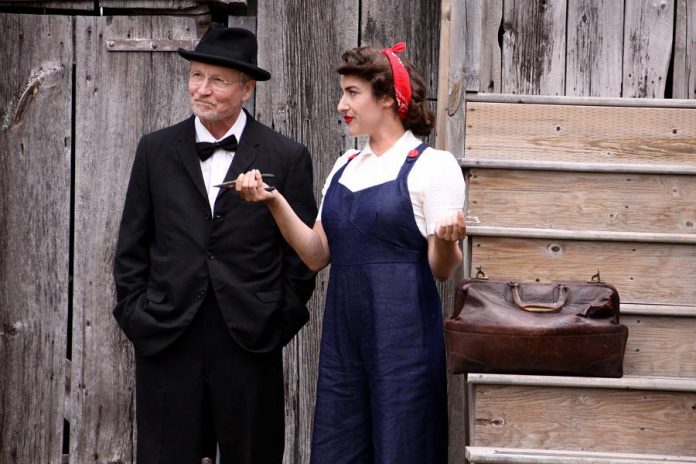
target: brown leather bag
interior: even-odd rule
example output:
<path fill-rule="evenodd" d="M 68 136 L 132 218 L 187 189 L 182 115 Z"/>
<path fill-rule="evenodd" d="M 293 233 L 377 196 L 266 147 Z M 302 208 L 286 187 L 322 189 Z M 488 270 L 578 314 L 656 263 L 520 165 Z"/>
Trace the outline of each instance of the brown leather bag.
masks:
<path fill-rule="evenodd" d="M 628 333 L 627 327 L 619 323 L 619 294 L 612 285 L 599 281 L 598 275 L 591 281 L 556 281 L 548 283 L 480 279 L 463 279 L 456 293 L 453 316 L 445 322 L 445 333 L 448 370 L 454 374 L 474 372 L 481 373 L 505 373 L 621 377 L 623 373 L 623 359 Z"/>

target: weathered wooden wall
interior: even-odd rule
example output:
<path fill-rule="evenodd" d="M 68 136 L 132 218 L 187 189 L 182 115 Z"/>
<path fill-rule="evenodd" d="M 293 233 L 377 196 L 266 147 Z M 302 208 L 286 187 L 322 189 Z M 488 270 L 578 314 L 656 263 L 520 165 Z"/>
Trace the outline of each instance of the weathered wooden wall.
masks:
<path fill-rule="evenodd" d="M 229 22 L 258 31 L 261 65 L 273 73 L 272 81 L 259 84 L 253 109 L 259 120 L 308 145 L 314 157 L 316 196 L 337 155 L 356 142 L 344 135 L 335 109 L 340 90 L 334 68 L 343 49 L 367 42 L 382 46 L 406 39 L 410 55 L 424 72 L 434 106 L 439 100 L 438 146 L 463 147 L 467 91 L 618 97 L 637 96 L 696 98 L 696 8 L 691 0 L 436 0 L 348 0 L 168 1 L 73 0 L 65 1 L 0 1 L 1 58 L 0 93 L 0 462 L 58 462 L 63 454 L 70 463 L 133 462 L 134 436 L 133 370 L 131 348 L 112 320 L 111 262 L 122 202 L 136 141 L 142 133 L 170 124 L 189 113 L 184 85 L 185 61 L 172 52 L 113 52 L 104 45 L 107 38 L 188 40 L 200 35 L 209 21 L 245 10 L 246 16 L 229 16 Z M 285 463 L 300 464 L 308 461 L 321 316 L 328 273 L 321 272 L 311 304 L 312 321 L 285 350 L 287 439 Z M 466 409 L 461 378 L 450 378 L 450 462 L 463 462 Z M 440 286 L 445 313 L 449 313 L 453 284 Z M 12 14 L 13 8 L 28 13 L 34 7 L 37 14 Z"/>
<path fill-rule="evenodd" d="M 443 38 L 448 38 L 449 44 L 443 44 L 441 70 L 448 74 L 448 90 L 440 89 L 442 95 L 450 96 L 459 92 L 458 81 L 466 74 L 468 84 L 465 90 L 492 93 L 617 97 L 692 98 L 696 95 L 696 60 L 694 56 L 696 5 L 689 0 L 509 0 L 443 0 Z M 670 64 L 673 69 L 669 77 Z"/>
<path fill-rule="evenodd" d="M 75 21 L 76 53 L 75 60 L 76 110 L 75 119 L 76 131 L 74 181 L 75 230 L 73 316 L 73 348 L 70 405 L 66 412 L 71 425 L 70 458 L 73 463 L 133 461 L 134 423 L 134 377 L 131 346 L 115 326 L 109 312 L 114 300 L 112 269 L 113 253 L 128 178 L 136 145 L 140 135 L 179 121 L 190 114 L 185 88 L 188 63 L 171 52 L 109 51 L 108 40 L 164 38 L 174 40 L 196 40 L 196 23 L 194 19 L 182 17 L 144 16 L 118 17 L 77 17 Z"/>
<path fill-rule="evenodd" d="M 44 207 L 60 217 L 43 230 L 29 221 L 8 220 L 2 235 L 3 256 L 13 254 L 3 269 L 3 305 L 11 309 L 13 299 L 24 303 L 15 313 L 3 311 L 4 336 L 23 343 L 34 343 L 31 337 L 14 336 L 14 326 L 21 327 L 32 312 L 38 330 L 54 329 L 61 338 L 49 357 L 44 343 L 30 351 L 2 344 L 3 366 L 12 375 L 3 382 L 3 405 L 0 462 L 60 462 L 60 458 L 72 463 L 101 462 L 133 462 L 135 445 L 133 368 L 131 347 L 109 314 L 114 303 L 111 268 L 119 218 L 135 147 L 140 135 L 184 118 L 189 112 L 185 88 L 186 61 L 161 47 L 171 41 L 196 39 L 212 16 L 202 2 L 124 2 L 100 1 L 98 6 L 109 10 L 112 16 L 80 16 L 80 11 L 93 7 L 83 2 L 16 2 L 10 6 L 39 7 L 47 16 L 2 14 L 3 28 L 19 35 L 18 21 L 64 22 L 66 35 L 55 53 L 64 50 L 65 70 L 61 96 L 41 106 L 35 123 L 11 140 L 16 146 L 30 139 L 50 143 L 52 132 L 38 129 L 47 122 L 39 117 L 54 107 L 64 109 L 63 127 L 53 120 L 52 130 L 65 129 L 68 138 L 60 145 L 66 164 L 59 166 L 63 188 L 35 205 L 31 196 L 24 203 L 9 193 L 16 189 L 39 191 L 33 183 L 24 185 L 30 167 L 10 149 L 3 151 L 3 213 L 19 218 L 19 211 L 32 204 L 34 212 Z M 258 31 L 260 65 L 273 73 L 273 80 L 259 84 L 254 104 L 248 106 L 261 121 L 308 145 L 314 157 L 316 197 L 337 156 L 357 142 L 344 134 L 336 108 L 339 93 L 338 76 L 334 70 L 343 49 L 370 42 L 382 47 L 406 39 L 410 54 L 425 71 L 433 107 L 436 99 L 439 4 L 413 0 L 410 10 L 419 21 L 392 14 L 404 3 L 350 0 L 338 2 L 269 0 L 250 6 L 248 16 L 224 16 L 230 23 Z M 321 320 L 327 273 L 322 272 L 311 305 L 312 321 L 285 351 L 287 439 L 285 463 L 308 462 Z M 51 270 L 57 276 L 46 281 L 60 292 L 59 311 L 51 314 L 40 312 L 37 302 L 9 290 L 27 281 L 33 266 Z M 62 226 L 63 254 L 34 260 L 21 255 L 20 237 L 55 231 Z M 25 79 L 47 59 L 40 56 L 21 67 L 3 67 L 11 78 L 3 81 L 2 104 L 19 91 L 8 86 Z M 130 50 L 139 38 L 159 41 L 159 52 Z M 29 354 L 57 371 L 51 383 L 40 377 L 51 369 L 34 370 L 35 363 L 27 362 Z M 22 47 L 5 46 L 1 48 L 9 63 L 21 62 Z M 45 423 L 46 396 L 40 389 L 50 389 L 54 406 L 52 425 Z M 45 53 L 46 37 L 40 35 L 27 42 L 26 48 Z M 17 401 L 37 405 L 34 422 L 18 405 Z M 42 170 L 37 183 L 48 183 L 57 173 Z M 42 250 L 33 244 L 25 243 L 35 255 Z M 78 14 L 73 18 L 61 15 L 72 8 Z M 24 429 L 38 421 L 33 435 Z M 50 15 L 51 8 L 60 8 L 60 15 Z M 26 389 L 35 382 L 39 389 Z M 71 126 L 75 134 L 72 148 Z"/>
<path fill-rule="evenodd" d="M 673 97 L 692 99 L 696 98 L 696 34 L 693 27 L 696 23 L 696 6 L 692 0 L 677 0 L 677 11 L 675 29 L 674 58 L 674 74 Z"/>
<path fill-rule="evenodd" d="M 72 21 L 67 17 L 1 15 L 0 23 L 3 44 L 14 43 L 12 47 L 0 46 L 0 188 L 0 463 L 37 462 L 60 463 L 62 447 L 66 369 L 66 350 L 69 334 L 69 251 L 71 242 L 70 203 L 71 175 Z"/>
<path fill-rule="evenodd" d="M 356 146 L 354 139 L 346 136 L 336 109 L 339 95 L 338 75 L 334 71 L 342 51 L 359 44 L 372 43 L 379 46 L 388 46 L 399 40 L 407 40 L 409 54 L 423 70 L 430 87 L 430 98 L 436 99 L 438 30 L 439 7 L 436 2 L 410 1 L 411 18 L 393 12 L 406 7 L 402 1 L 352 0 L 321 2 L 314 0 L 273 0 L 259 3 L 257 27 L 260 44 L 260 64 L 273 74 L 272 82 L 258 86 L 255 112 L 259 120 L 305 143 L 314 156 L 315 192 L 319 199 L 322 186 L 337 157 L 348 148 Z M 322 312 L 328 273 L 325 269 L 317 278 L 317 288 L 311 300 L 311 322 L 285 350 L 286 399 L 286 464 L 308 463 L 313 413 Z"/>
<path fill-rule="evenodd" d="M 258 85 L 256 100 L 256 115 L 260 121 L 307 144 L 313 156 L 315 192 L 318 198 L 325 179 L 333 165 L 333 161 L 347 148 L 353 144 L 353 140 L 344 136 L 336 110 L 338 82 L 333 68 L 341 51 L 359 42 L 359 0 L 341 0 L 322 5 L 312 1 L 298 1 L 272 0 L 259 5 L 257 26 L 260 50 L 259 65 L 272 72 L 272 81 Z M 317 288 L 310 302 L 310 322 L 284 350 L 284 361 L 286 385 L 286 463 L 308 462 L 313 414 L 323 302 L 329 272 L 325 269 L 317 277 Z M 295 27 L 300 23 L 310 24 L 309 17 L 313 27 Z"/>

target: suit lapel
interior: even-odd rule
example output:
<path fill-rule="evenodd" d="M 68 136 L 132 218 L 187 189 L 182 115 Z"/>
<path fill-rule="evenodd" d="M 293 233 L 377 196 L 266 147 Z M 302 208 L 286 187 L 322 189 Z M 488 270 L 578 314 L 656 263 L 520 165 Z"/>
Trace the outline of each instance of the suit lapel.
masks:
<path fill-rule="evenodd" d="M 208 197 L 203 178 L 199 159 L 196 152 L 195 144 L 196 138 L 195 133 L 194 116 L 191 116 L 184 126 L 177 139 L 177 153 L 186 169 L 194 184 L 203 197 L 208 201 Z"/>
<path fill-rule="evenodd" d="M 260 142 L 257 131 L 258 124 L 252 116 L 247 111 L 247 121 L 232 162 L 225 177 L 225 181 L 235 180 L 240 174 L 247 172 L 258 156 L 258 149 Z M 221 189 L 218 193 L 218 198 L 223 195 L 229 192 L 225 189 Z"/>

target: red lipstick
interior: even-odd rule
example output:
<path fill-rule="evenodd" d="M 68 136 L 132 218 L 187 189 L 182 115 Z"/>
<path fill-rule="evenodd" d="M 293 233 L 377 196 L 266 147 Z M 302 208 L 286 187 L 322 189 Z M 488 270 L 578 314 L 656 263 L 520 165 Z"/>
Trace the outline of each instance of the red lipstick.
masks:
<path fill-rule="evenodd" d="M 351 122 L 354 118 L 351 116 L 346 115 L 345 114 L 344 119 L 347 124 Z"/>

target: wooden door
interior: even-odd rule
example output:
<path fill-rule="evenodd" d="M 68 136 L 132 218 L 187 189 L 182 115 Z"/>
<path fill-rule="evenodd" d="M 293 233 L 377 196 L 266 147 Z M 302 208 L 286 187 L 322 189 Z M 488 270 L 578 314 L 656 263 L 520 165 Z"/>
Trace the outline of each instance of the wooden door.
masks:
<path fill-rule="evenodd" d="M 141 135 L 182 120 L 190 114 L 186 88 L 188 62 L 175 53 L 176 46 L 187 43 L 188 49 L 196 38 L 196 22 L 192 18 L 157 16 L 134 16 L 130 17 L 77 17 L 75 26 L 76 74 L 75 202 L 74 223 L 75 231 L 73 321 L 73 349 L 69 417 L 72 428 L 70 444 L 71 462 L 134 462 L 135 430 L 134 372 L 131 345 L 119 329 L 111 313 L 115 300 L 112 272 L 113 257 L 124 198 L 137 143 Z M 157 51 L 140 51 L 140 40 L 157 41 Z"/>

